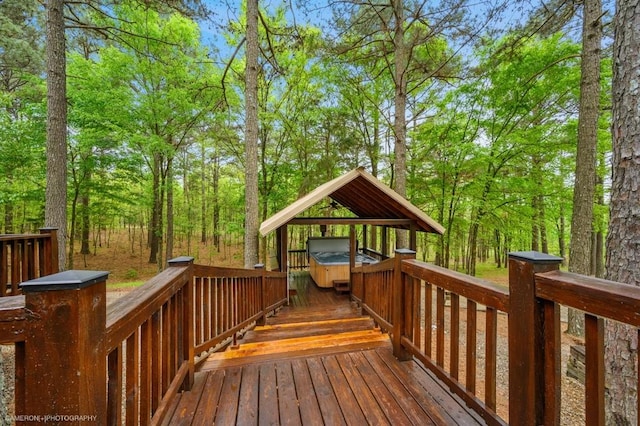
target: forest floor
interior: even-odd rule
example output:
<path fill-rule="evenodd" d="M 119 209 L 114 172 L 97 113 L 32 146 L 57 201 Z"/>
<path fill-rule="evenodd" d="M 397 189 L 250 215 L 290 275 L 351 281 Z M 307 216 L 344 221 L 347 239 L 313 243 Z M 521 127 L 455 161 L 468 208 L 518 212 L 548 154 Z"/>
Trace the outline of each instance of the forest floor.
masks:
<path fill-rule="evenodd" d="M 149 263 L 149 251 L 145 243 L 141 243 L 138 234 L 132 239 L 126 231 L 102 236 L 100 243 L 96 243 L 91 250 L 91 254 L 83 255 L 76 252 L 72 269 L 103 271 L 109 271 L 107 285 L 108 289 L 113 290 L 136 286 L 158 274 L 159 269 L 157 263 Z M 229 267 L 243 267 L 243 258 L 242 241 L 228 242 L 222 243 L 219 251 L 211 242 L 205 244 L 195 240 L 189 241 L 177 241 L 174 247 L 174 257 L 185 256 L 193 256 L 196 264 Z"/>

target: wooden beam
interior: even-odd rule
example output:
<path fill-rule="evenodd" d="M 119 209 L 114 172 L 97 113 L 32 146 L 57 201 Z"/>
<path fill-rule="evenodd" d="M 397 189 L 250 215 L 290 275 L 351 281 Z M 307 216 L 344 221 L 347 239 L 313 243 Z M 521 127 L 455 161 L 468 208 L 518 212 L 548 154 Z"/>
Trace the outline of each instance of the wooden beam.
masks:
<path fill-rule="evenodd" d="M 319 225 L 323 224 L 330 225 L 343 225 L 362 224 L 377 225 L 397 227 L 402 227 L 408 229 L 416 222 L 410 219 L 397 219 L 375 218 L 343 217 L 298 217 L 292 219 L 287 223 L 290 225 Z"/>

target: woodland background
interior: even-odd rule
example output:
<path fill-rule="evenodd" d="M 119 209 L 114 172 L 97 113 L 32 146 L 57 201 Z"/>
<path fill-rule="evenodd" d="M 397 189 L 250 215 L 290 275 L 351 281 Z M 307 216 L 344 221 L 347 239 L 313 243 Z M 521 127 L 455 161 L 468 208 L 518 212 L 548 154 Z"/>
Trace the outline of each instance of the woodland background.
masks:
<path fill-rule="evenodd" d="M 112 232 L 127 231 L 132 249 L 141 250 L 160 268 L 174 255 L 193 254 L 191 247 L 204 242 L 217 250 L 241 243 L 245 229 L 245 5 L 238 2 L 87 2 L 65 3 L 67 113 L 67 268 L 74 268 L 74 253 L 92 254 Z M 490 261 L 503 268 L 507 251 L 533 249 L 568 258 L 577 154 L 582 8 L 573 2 L 489 2 L 448 1 L 435 3 L 405 1 L 405 44 L 410 55 L 406 72 L 406 198 L 447 228 L 444 237 L 420 235 L 418 257 L 474 274 L 477 262 Z M 360 165 L 392 187 L 396 185 L 394 78 L 390 2 L 261 2 L 258 69 L 258 160 L 259 222 L 321 184 Z M 46 104 L 44 8 L 38 2 L 0 1 L 0 221 L 0 229 L 7 233 L 31 232 L 44 224 L 46 168 Z M 606 229 L 610 147 L 611 5 L 605 2 L 601 18 L 604 29 L 598 114 L 596 186 L 593 221 L 582 224 L 593 239 L 592 271 L 601 273 Z M 326 203 L 308 211 L 309 216 L 347 214 Z M 312 230 L 300 228 L 291 232 L 292 247 L 298 246 Z M 268 263 L 271 238 L 260 240 L 260 261 Z M 173 254 L 178 241 L 182 251 Z"/>
<path fill-rule="evenodd" d="M 536 250 L 563 256 L 570 271 L 640 286 L 638 238 L 640 163 L 638 113 L 638 24 L 639 0 L 612 0 L 320 0 L 316 1 L 200 0 L 48 0 L 41 2 L 0 0 L 0 229 L 7 233 L 30 232 L 43 225 L 58 227 L 62 268 L 73 268 L 77 252 L 85 260 L 113 235 L 126 236 L 128 250 L 145 256 L 147 264 L 162 269 L 180 243 L 180 254 L 231 253 L 242 245 L 244 266 L 268 262 L 273 237 L 258 239 L 258 223 L 330 179 L 361 165 L 440 223 L 447 229 L 444 236 L 420 235 L 418 257 L 475 275 L 477 262 L 490 262 L 501 268 L 509 251 Z M 637 330 L 606 323 L 607 417 L 610 424 L 637 424 Z M 348 214 L 326 202 L 309 210 L 309 216 Z M 313 230 L 300 227 L 290 232 L 290 247 L 300 247 Z M 579 334 L 581 314 L 568 312 L 569 332 Z M 401 233 L 396 244 L 404 248 Z"/>

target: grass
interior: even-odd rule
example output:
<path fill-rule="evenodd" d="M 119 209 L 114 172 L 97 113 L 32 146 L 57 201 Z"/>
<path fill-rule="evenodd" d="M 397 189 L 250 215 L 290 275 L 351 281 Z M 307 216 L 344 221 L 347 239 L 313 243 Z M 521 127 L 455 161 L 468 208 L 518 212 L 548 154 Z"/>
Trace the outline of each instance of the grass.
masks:
<path fill-rule="evenodd" d="M 140 286 L 144 284 L 145 282 L 146 281 L 141 281 L 137 280 L 139 281 L 121 282 L 117 283 L 107 284 L 107 289 L 110 290 L 127 290 L 135 288 Z"/>
<path fill-rule="evenodd" d="M 476 276 L 483 279 L 502 285 L 508 285 L 508 268 L 497 268 L 494 263 L 478 263 L 476 266 Z"/>

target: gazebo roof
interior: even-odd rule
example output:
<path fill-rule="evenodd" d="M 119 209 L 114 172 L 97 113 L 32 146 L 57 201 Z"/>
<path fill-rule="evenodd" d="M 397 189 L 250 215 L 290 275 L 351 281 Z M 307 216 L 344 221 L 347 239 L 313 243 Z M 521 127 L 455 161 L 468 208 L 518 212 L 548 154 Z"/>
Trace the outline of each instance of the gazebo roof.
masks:
<path fill-rule="evenodd" d="M 320 186 L 313 191 L 286 207 L 263 222 L 260 227 L 260 232 L 263 236 L 284 225 L 309 208 L 328 197 L 342 205 L 360 218 L 367 219 L 408 219 L 414 221 L 417 230 L 419 231 L 443 234 L 445 228 L 392 189 L 361 168 L 357 168 Z"/>

